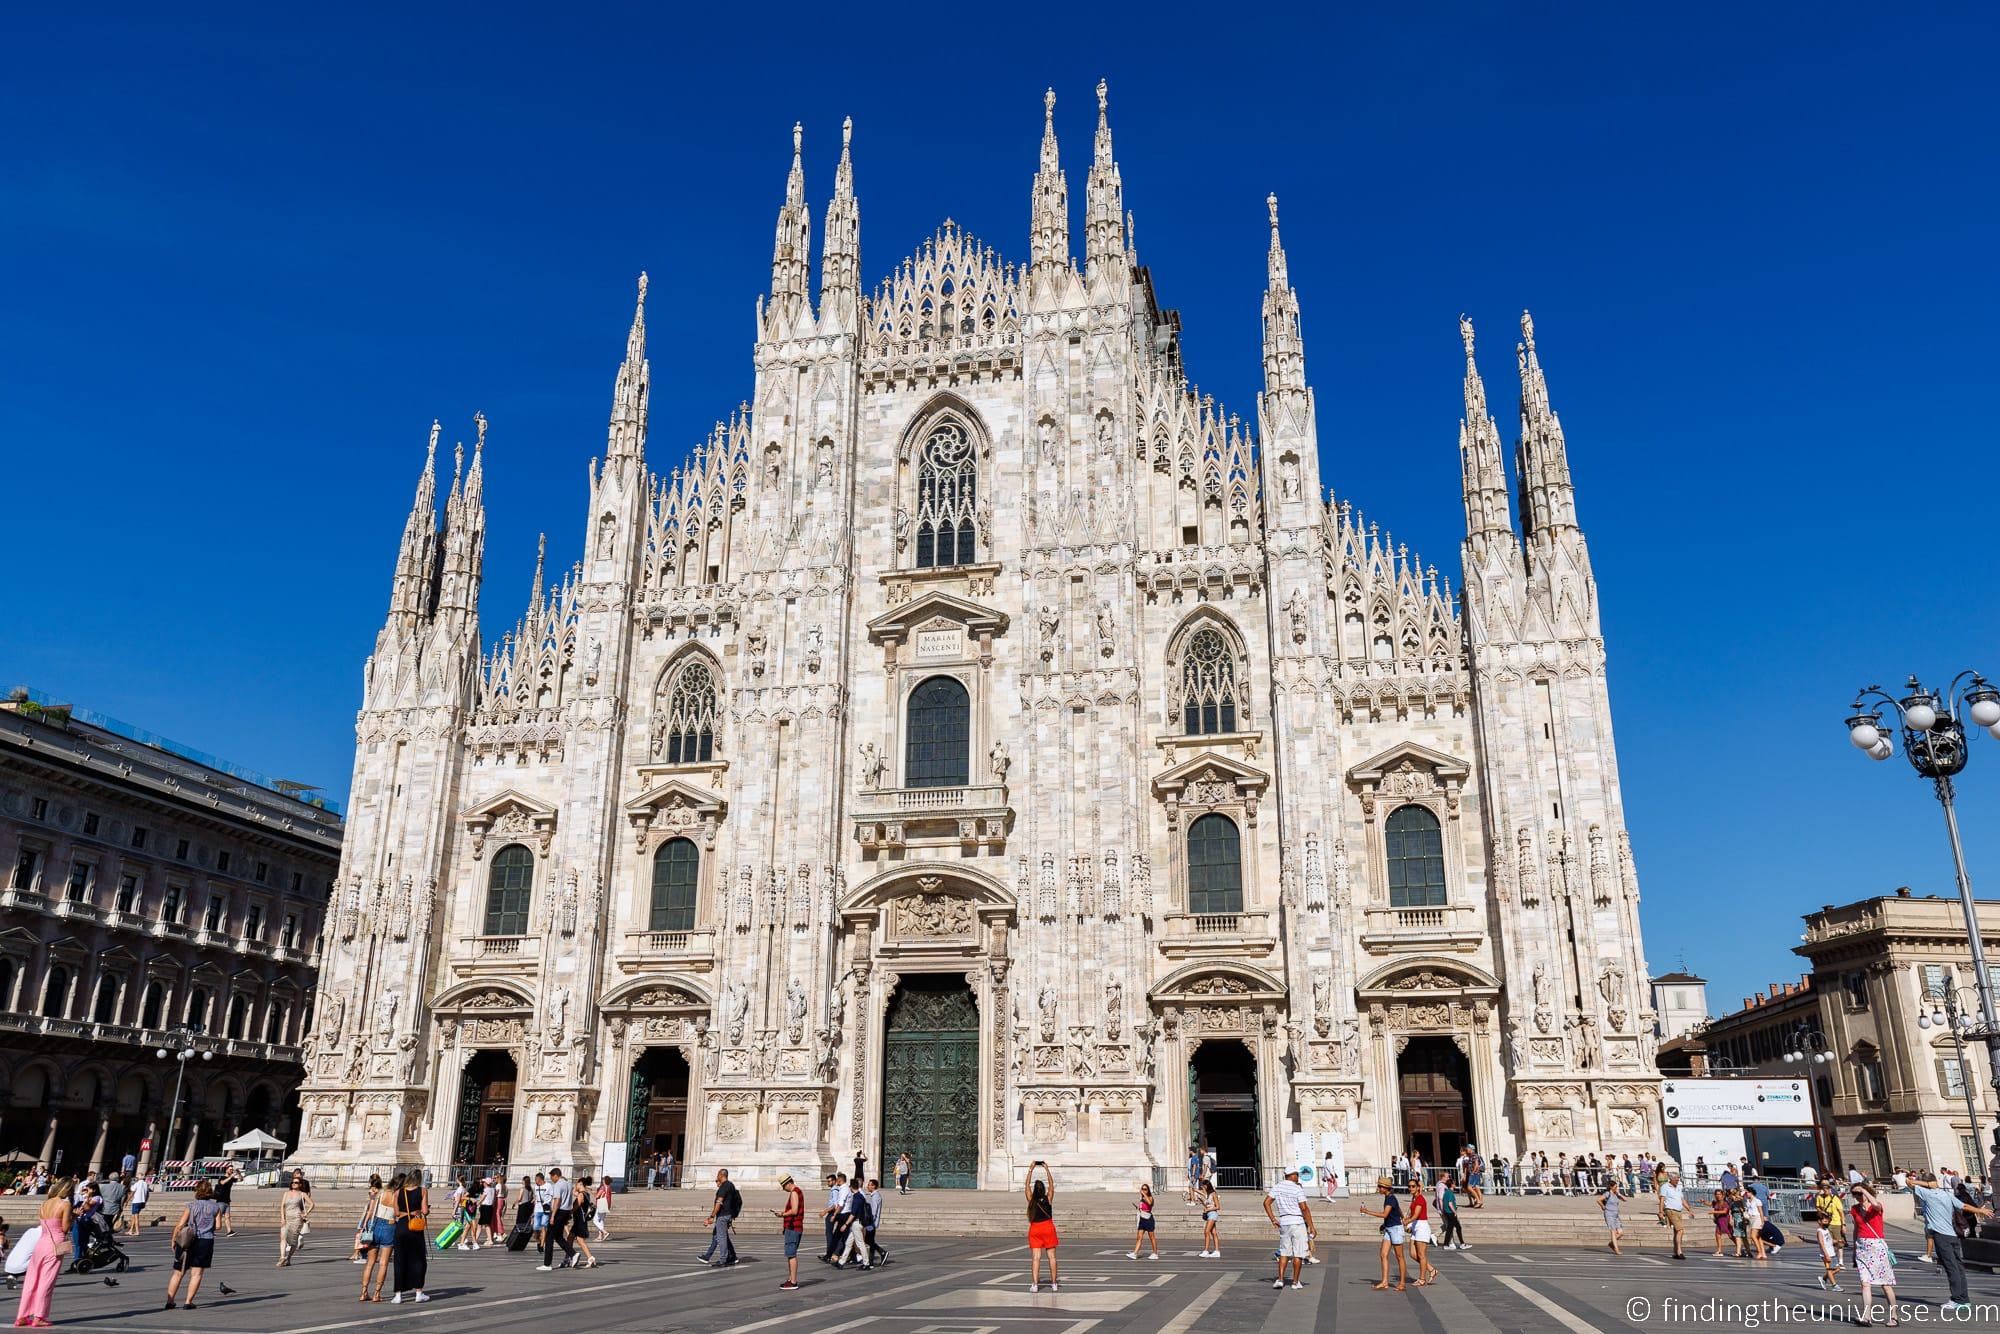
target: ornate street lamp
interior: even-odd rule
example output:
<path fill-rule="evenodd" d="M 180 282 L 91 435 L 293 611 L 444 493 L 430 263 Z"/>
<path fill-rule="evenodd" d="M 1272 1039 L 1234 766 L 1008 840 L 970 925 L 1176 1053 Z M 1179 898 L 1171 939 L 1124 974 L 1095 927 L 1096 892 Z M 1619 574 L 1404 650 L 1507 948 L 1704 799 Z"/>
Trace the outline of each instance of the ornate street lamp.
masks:
<path fill-rule="evenodd" d="M 177 1129 L 179 1108 L 187 1064 L 198 1055 L 204 1061 L 213 1060 L 213 1050 L 199 1049 L 198 1040 L 202 1032 L 201 1025 L 183 1025 L 167 1031 L 164 1045 L 155 1049 L 156 1059 L 174 1059 L 178 1066 L 175 1090 L 170 1112 L 170 1122 L 161 1161 L 171 1158 Z"/>
<path fill-rule="evenodd" d="M 1802 1019 L 1796 1025 L 1789 1036 L 1783 1058 L 1786 1063 L 1798 1065 L 1827 1065 L 1837 1061 L 1837 1054 L 1820 1030 Z M 1808 1071 L 1804 1080 L 1808 1090 L 1809 1115 L 1812 1123 L 1818 1170 L 1823 1174 L 1831 1170 L 1830 1158 L 1826 1151 L 1822 1128 L 1818 1115 L 1816 1081 Z"/>
<path fill-rule="evenodd" d="M 1952 1038 L 1970 1123 L 1976 1141 L 1979 1120 L 1975 1087 L 1965 1059 L 1965 1040 L 1987 1038 L 1990 1044 L 1993 1035 L 1986 1027 L 1961 1009 L 1956 982 L 1948 975 L 1943 987 L 1935 992 L 1926 990 L 1920 966 L 1915 970 L 1923 998 L 1930 1008 L 1920 1014 L 1917 1022 L 1920 1029 L 1944 1029 Z M 1984 1174 L 1984 1165 L 1975 1162 L 1966 1164 L 1967 1175 Z"/>
<path fill-rule="evenodd" d="M 1965 862 L 1955 810 L 1953 778 L 1965 768 L 1968 758 L 1966 721 L 2000 739 L 2000 689 L 1970 669 L 1959 674 L 1943 692 L 1934 692 L 1911 676 L 1903 699 L 1895 699 L 1874 684 L 1859 692 L 1847 722 L 1851 743 L 1875 760 L 1887 760 L 1895 751 L 1889 732 L 1900 726 L 1905 756 L 1919 776 L 1930 779 L 1944 813 L 1962 911 L 1965 918 L 1981 1022 L 1966 1034 L 1984 1040 L 1996 1095 L 2000 1093 L 2000 1028 L 1976 907 Z M 1883 706 L 1896 712 L 1896 725 L 1884 726 Z M 1994 1135 L 1994 1150 L 2000 1153 L 2000 1129 Z"/>

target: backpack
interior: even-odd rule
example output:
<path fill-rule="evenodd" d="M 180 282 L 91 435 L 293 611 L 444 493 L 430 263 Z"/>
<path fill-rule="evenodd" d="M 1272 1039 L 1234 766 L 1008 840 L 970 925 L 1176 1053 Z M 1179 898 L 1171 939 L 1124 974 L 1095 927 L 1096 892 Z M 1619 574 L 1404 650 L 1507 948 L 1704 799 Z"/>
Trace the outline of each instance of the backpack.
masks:
<path fill-rule="evenodd" d="M 852 1197 L 850 1208 L 854 1225 L 866 1230 L 874 1225 L 872 1212 L 865 1196 L 858 1192 Z"/>

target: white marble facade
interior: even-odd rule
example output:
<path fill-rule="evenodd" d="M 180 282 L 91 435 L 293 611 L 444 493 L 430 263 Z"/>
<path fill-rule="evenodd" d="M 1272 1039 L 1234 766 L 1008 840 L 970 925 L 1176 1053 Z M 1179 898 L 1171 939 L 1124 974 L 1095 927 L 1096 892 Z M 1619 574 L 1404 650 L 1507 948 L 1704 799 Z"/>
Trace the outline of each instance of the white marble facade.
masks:
<path fill-rule="evenodd" d="M 1637 893 L 1615 759 L 1596 595 L 1559 429 L 1525 315 L 1513 489 L 1465 325 L 1463 583 L 1451 585 L 1326 491 L 1293 291 L 1271 199 L 1262 394 L 1247 421 L 1189 388 L 1177 330 L 1133 251 L 1101 88 L 1079 267 L 1049 96 L 1026 265 L 1010 265 L 948 220 L 870 294 L 859 287 L 859 216 L 845 131 L 815 296 L 798 134 L 745 405 L 664 472 L 647 462 L 643 278 L 603 455 L 590 470 L 584 556 L 490 647 L 475 618 L 484 532 L 481 452 L 455 470 L 440 526 L 428 461 L 399 553 L 391 611 L 367 670 L 349 822 L 303 1099 L 305 1163 L 453 1162 L 465 1156 L 464 1073 L 482 1051 L 514 1061 L 509 1161 L 589 1166 L 628 1136 L 633 1063 L 664 1047 L 688 1063 L 684 1162 L 753 1179 L 900 1149 L 883 1141 L 885 1015 L 918 973 L 969 986 L 977 1009 L 976 1178 L 1004 1186 L 1045 1157 L 1073 1182 L 1114 1181 L 1179 1161 L 1194 1125 L 1189 1063 L 1211 1043 L 1252 1072 L 1255 1140 L 1267 1172 L 1291 1129 L 1345 1129 L 1351 1162 L 1380 1163 L 1409 1137 L 1398 1066 L 1411 1042 L 1465 1058 L 1465 1133 L 1489 1152 L 1636 1152 L 1661 1142 Z M 1227 892 L 1232 832 L 1241 894 Z"/>

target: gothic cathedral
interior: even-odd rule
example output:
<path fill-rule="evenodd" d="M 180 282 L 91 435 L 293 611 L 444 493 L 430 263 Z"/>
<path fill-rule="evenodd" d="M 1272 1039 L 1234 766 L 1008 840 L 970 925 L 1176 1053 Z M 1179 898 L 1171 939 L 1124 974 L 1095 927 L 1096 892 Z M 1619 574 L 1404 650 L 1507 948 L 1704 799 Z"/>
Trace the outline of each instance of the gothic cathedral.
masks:
<path fill-rule="evenodd" d="M 1076 1184 L 1127 1184 L 1209 1142 L 1228 1184 L 1251 1184 L 1283 1163 L 1297 1131 L 1341 1131 L 1349 1164 L 1383 1164 L 1397 1149 L 1635 1153 L 1662 1143 L 1636 884 L 1615 759 L 1596 592 L 1559 425 L 1525 315 L 1512 491 L 1466 323 L 1461 452 L 1466 529 L 1459 591 L 1321 487 L 1317 418 L 1272 198 L 1261 394 L 1251 423 L 1189 388 L 1178 325 L 1135 256 L 1101 86 L 1079 268 L 1049 94 L 1025 266 L 1010 264 L 950 222 L 864 293 L 850 149 L 844 132 L 815 295 L 798 131 L 758 326 L 753 397 L 664 475 L 649 468 L 643 276 L 601 458 L 590 466 L 583 559 L 550 585 L 538 571 L 524 617 L 488 649 L 476 621 L 483 546 L 482 450 L 460 455 L 438 523 L 435 426 L 365 684 L 347 835 L 303 1089 L 302 1164 L 509 1164 L 602 1170 L 670 1148 L 694 1177 L 725 1166 L 744 1181 L 911 1153 L 920 1183 L 1007 1187 L 1040 1157 Z"/>

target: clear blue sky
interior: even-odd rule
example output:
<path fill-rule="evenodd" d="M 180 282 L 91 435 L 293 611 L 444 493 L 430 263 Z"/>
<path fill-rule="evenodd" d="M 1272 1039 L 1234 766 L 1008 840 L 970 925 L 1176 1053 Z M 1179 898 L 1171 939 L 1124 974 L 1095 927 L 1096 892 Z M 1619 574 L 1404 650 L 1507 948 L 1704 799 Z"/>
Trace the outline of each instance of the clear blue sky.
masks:
<path fill-rule="evenodd" d="M 1532 306 L 1602 591 L 1622 763 L 1655 970 L 1687 960 L 1723 1003 L 1795 970 L 1800 911 L 1903 885 L 1951 889 L 1937 809 L 1902 760 L 1873 766 L 1845 745 L 1840 718 L 1857 684 L 1999 663 L 1993 550 L 1996 328 L 1993 12 L 1767 5 L 1652 11 L 1616 6 L 1378 6 L 1333 16 L 1151 7 L 1113 18 L 1084 7 L 841 8 L 838 21 L 761 6 L 496 7 L 425 17 L 410 8 L 31 6 L 12 15 L 0 77 L 0 449 L 11 485 L 0 544 L 9 584 L 0 673 L 267 771 L 345 789 L 361 666 L 385 607 L 397 535 L 433 416 L 469 441 L 476 409 L 489 416 L 486 632 L 494 636 L 520 613 L 541 528 L 559 566 L 581 549 L 585 461 L 599 448 L 637 271 L 651 270 L 652 461 L 666 466 L 750 389 L 751 301 L 764 285 L 794 119 L 804 120 L 816 243 L 844 114 L 854 117 L 864 265 L 871 284 L 947 214 L 1020 260 L 1045 87 L 1051 84 L 1078 211 L 1098 76 L 1110 79 L 1115 136 L 1142 259 L 1186 322 L 1189 365 L 1203 387 L 1243 413 L 1254 410 L 1266 191 L 1280 193 L 1330 484 L 1442 569 L 1457 572 L 1458 312 L 1474 316 L 1495 405 L 1512 403 L 1514 319 Z M 1975 878 L 2000 898 L 2000 744 L 1982 738 L 1961 791 Z"/>

